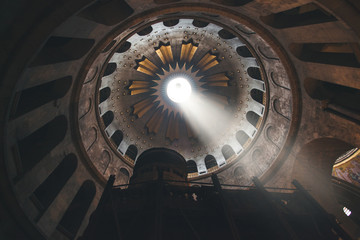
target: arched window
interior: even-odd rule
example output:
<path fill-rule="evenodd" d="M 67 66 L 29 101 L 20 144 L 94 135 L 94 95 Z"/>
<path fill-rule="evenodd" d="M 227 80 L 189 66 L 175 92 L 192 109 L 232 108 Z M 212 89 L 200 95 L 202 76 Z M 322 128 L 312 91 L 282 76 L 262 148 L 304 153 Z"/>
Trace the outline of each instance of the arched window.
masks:
<path fill-rule="evenodd" d="M 125 52 L 130 49 L 131 45 L 131 43 L 127 41 L 125 42 L 121 45 L 120 46 L 116 51 L 117 53 L 121 53 Z"/>
<path fill-rule="evenodd" d="M 171 19 L 173 20 L 168 20 L 163 22 L 164 26 L 171 27 L 177 25 L 179 23 L 179 19 Z"/>
<path fill-rule="evenodd" d="M 67 76 L 62 78 L 51 81 L 44 84 L 29 88 L 17 93 L 15 99 L 12 111 L 12 117 L 14 118 L 18 117 L 35 109 L 51 101 L 64 97 L 68 91 L 71 85 L 72 81 L 72 76 Z"/>
<path fill-rule="evenodd" d="M 247 111 L 246 118 L 250 124 L 251 123 L 255 128 L 259 120 L 260 116 L 254 112 L 253 111 L 249 111 L 248 113 Z"/>
<path fill-rule="evenodd" d="M 236 133 L 236 138 L 239 143 L 240 143 L 243 147 L 249 138 L 249 136 L 243 131 L 241 130 Z"/>
<path fill-rule="evenodd" d="M 261 104 L 265 104 L 263 103 L 263 99 L 264 93 L 263 92 L 257 89 L 252 89 L 250 93 L 252 98 L 257 102 Z"/>
<path fill-rule="evenodd" d="M 86 180 L 82 185 L 73 199 L 63 216 L 57 228 L 60 231 L 70 239 L 74 239 L 87 212 L 94 197 L 96 193 L 96 189 L 95 184 L 90 180 Z"/>
<path fill-rule="evenodd" d="M 147 27 L 137 33 L 138 35 L 143 36 L 147 35 L 152 32 L 153 28 L 150 26 L 148 27 Z"/>
<path fill-rule="evenodd" d="M 104 121 L 105 128 L 109 126 L 112 122 L 114 118 L 114 115 L 112 111 L 107 111 L 103 116 L 102 114 L 103 123 Z"/>
<path fill-rule="evenodd" d="M 46 124 L 25 138 L 18 141 L 18 148 L 21 161 L 21 165 L 19 168 L 19 173 L 23 173 L 28 171 L 33 167 L 42 159 L 56 146 L 64 139 L 67 129 L 67 121 L 66 116 L 62 115 L 56 117 L 51 121 Z"/>
<path fill-rule="evenodd" d="M 249 76 L 253 78 L 258 80 L 262 80 L 260 69 L 261 68 L 255 67 L 249 67 L 247 70 Z"/>
<path fill-rule="evenodd" d="M 123 135 L 122 131 L 118 130 L 117 129 L 111 137 L 112 141 L 114 142 L 117 147 L 119 146 L 123 139 Z"/>
<path fill-rule="evenodd" d="M 219 36 L 224 39 L 231 39 L 235 38 L 235 35 L 234 35 L 226 30 L 225 29 L 221 29 L 218 33 Z"/>
<path fill-rule="evenodd" d="M 226 160 L 233 156 L 234 154 L 235 156 L 235 152 L 232 147 L 228 145 L 224 145 L 222 148 L 222 153 L 224 157 Z"/>
<path fill-rule="evenodd" d="M 250 57 L 254 57 L 253 56 L 249 49 L 245 46 L 238 46 L 236 50 L 239 55 L 246 58 Z"/>
<path fill-rule="evenodd" d="M 65 157 L 52 173 L 48 176 L 44 182 L 36 189 L 31 197 L 34 203 L 40 211 L 40 217 L 50 205 L 64 186 L 69 179 L 75 171 L 77 167 L 77 160 L 76 155 L 70 154 Z"/>
<path fill-rule="evenodd" d="M 110 63 L 107 65 L 103 75 L 104 77 L 110 75 L 115 72 L 116 68 L 117 68 L 117 64 L 113 62 L 111 63 Z"/>
<path fill-rule="evenodd" d="M 108 87 L 106 87 L 100 90 L 100 100 L 99 102 L 101 103 L 108 99 L 111 93 L 111 89 Z"/>
<path fill-rule="evenodd" d="M 197 172 L 197 166 L 194 160 L 188 160 L 186 163 L 187 169 L 187 173 L 193 173 Z"/>
<path fill-rule="evenodd" d="M 207 155 L 205 158 L 205 164 L 207 169 L 209 169 L 218 165 L 217 164 L 215 157 L 211 155 Z"/>
<path fill-rule="evenodd" d="M 192 24 L 196 27 L 201 28 L 205 27 L 210 23 L 202 21 L 198 20 L 193 20 L 193 23 Z"/>
<path fill-rule="evenodd" d="M 138 150 L 136 146 L 134 145 L 130 145 L 127 150 L 125 154 L 126 155 L 133 160 L 135 160 L 137 156 L 138 152 Z"/>

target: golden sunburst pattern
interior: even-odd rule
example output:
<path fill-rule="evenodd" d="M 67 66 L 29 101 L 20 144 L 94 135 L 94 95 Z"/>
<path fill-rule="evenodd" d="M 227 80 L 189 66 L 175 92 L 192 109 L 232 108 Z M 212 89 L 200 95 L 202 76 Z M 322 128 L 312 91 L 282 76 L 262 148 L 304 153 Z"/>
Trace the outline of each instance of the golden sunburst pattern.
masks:
<path fill-rule="evenodd" d="M 172 141 L 180 138 L 181 125 L 184 124 L 187 130 L 187 137 L 194 138 L 194 133 L 184 119 L 181 110 L 176 103 L 169 100 L 165 91 L 167 80 L 173 76 L 178 75 L 186 76 L 190 79 L 193 90 L 198 94 L 209 96 L 217 102 L 225 106 L 229 103 L 227 97 L 208 90 L 212 87 L 229 87 L 229 77 L 224 73 L 207 74 L 207 71 L 218 65 L 220 62 L 216 55 L 208 52 L 197 61 L 194 61 L 198 47 L 190 41 L 181 45 L 181 50 L 179 59 L 175 60 L 170 43 L 166 44 L 161 44 L 154 50 L 161 61 L 161 64 L 155 64 L 143 55 L 142 59 L 137 61 L 136 70 L 147 75 L 147 80 L 132 80 L 129 87 L 130 95 L 135 95 L 147 93 L 144 98 L 132 106 L 134 115 L 141 118 L 152 109 L 155 109 L 146 124 L 146 127 L 149 133 L 157 134 L 163 125 L 166 126 L 165 136 Z"/>

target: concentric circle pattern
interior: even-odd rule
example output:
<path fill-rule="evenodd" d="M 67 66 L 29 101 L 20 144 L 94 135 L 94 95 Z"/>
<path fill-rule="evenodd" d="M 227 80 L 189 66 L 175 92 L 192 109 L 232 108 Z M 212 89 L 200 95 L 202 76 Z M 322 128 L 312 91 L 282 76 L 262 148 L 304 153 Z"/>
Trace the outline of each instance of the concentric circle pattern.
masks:
<path fill-rule="evenodd" d="M 99 78 L 97 83 L 86 86 L 94 90 L 87 91 L 83 88 L 81 97 L 86 98 L 88 92 L 96 91 L 98 96 L 96 114 L 105 137 L 119 159 L 132 166 L 140 153 L 149 148 L 165 146 L 182 154 L 188 162 L 189 178 L 205 176 L 209 173 L 218 171 L 243 156 L 248 148 L 255 143 L 266 119 L 270 93 L 268 81 L 269 65 L 264 62 L 272 60 L 271 77 L 276 75 L 286 82 L 286 74 L 278 58 L 265 41 L 249 28 L 239 24 L 234 28 L 230 29 L 215 22 L 181 17 L 170 21 L 164 20 L 150 24 L 145 24 L 127 36 L 115 39 L 120 42 L 104 63 L 103 76 Z M 177 77 L 183 77 L 189 80 L 193 96 L 201 100 L 197 103 L 194 98 L 190 100 L 191 112 L 168 97 L 167 88 L 170 80 Z M 206 120 L 193 125 L 192 120 L 198 114 Z M 288 101 L 287 111 L 290 112 L 291 94 L 282 94 Z M 285 136 L 288 128 L 284 126 Z M 275 144 L 276 152 L 280 148 Z M 208 129 L 202 126 L 208 124 Z M 291 89 L 286 85 L 285 89 Z M 208 133 L 215 129 L 213 133 Z"/>

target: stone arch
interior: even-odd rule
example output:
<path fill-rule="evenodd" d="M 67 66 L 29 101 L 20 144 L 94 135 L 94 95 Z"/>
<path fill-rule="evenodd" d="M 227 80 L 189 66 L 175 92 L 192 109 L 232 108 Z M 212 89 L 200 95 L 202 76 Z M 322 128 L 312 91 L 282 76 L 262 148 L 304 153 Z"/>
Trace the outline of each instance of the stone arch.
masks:
<path fill-rule="evenodd" d="M 195 173 L 199 170 L 197 170 L 197 165 L 195 161 L 193 160 L 188 160 L 186 163 L 187 169 L 187 173 Z"/>
<path fill-rule="evenodd" d="M 125 155 L 127 155 L 130 159 L 135 160 L 137 156 L 138 152 L 138 150 L 136 146 L 134 145 L 130 145 L 127 149 Z"/>
<path fill-rule="evenodd" d="M 205 161 L 205 165 L 207 169 L 209 169 L 213 167 L 217 166 L 217 162 L 214 156 L 210 155 L 207 155 L 204 160 Z"/>
<path fill-rule="evenodd" d="M 233 149 L 230 145 L 225 145 L 221 148 L 223 149 L 221 150 L 223 155 L 225 159 L 226 160 L 233 156 L 234 154 L 235 156 L 235 151 Z"/>

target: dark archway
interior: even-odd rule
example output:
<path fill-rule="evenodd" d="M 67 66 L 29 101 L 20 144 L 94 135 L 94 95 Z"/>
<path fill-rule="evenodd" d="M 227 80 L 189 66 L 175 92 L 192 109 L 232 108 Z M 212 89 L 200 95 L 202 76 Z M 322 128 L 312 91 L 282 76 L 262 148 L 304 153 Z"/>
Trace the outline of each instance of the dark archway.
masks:
<path fill-rule="evenodd" d="M 74 239 L 87 212 L 94 197 L 96 193 L 96 188 L 94 182 L 90 180 L 86 180 L 82 185 L 73 199 L 63 216 L 57 228 L 60 231 L 70 239 Z"/>

